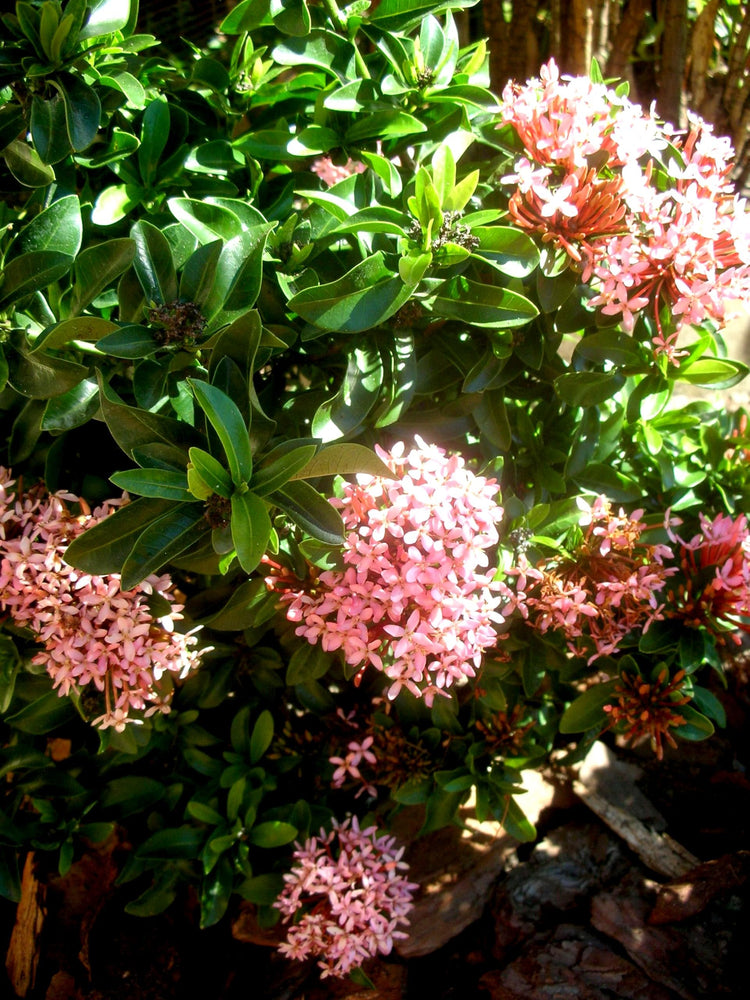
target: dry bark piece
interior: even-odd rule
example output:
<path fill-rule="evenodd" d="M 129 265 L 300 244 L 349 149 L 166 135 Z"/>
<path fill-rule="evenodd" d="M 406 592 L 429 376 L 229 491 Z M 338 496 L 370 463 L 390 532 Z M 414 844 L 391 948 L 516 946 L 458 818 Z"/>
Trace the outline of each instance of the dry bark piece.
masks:
<path fill-rule="evenodd" d="M 46 888 L 36 878 L 34 873 L 35 859 L 31 851 L 26 858 L 21 881 L 21 898 L 18 904 L 15 923 L 12 933 L 6 959 L 7 975 L 17 997 L 25 997 L 34 987 L 40 955 L 39 941 L 46 914 L 45 902 L 46 898 Z"/>
<path fill-rule="evenodd" d="M 609 1000 L 614 996 L 626 1000 L 674 1000 L 674 994 L 648 979 L 638 967 L 613 951 L 608 944 L 584 928 L 563 924 L 551 935 L 530 943 L 518 958 L 505 968 L 488 972 L 480 980 L 480 984 L 489 994 L 489 1000 L 558 1000 L 564 996 L 580 1000 Z"/>
<path fill-rule="evenodd" d="M 493 956 L 499 960 L 505 959 L 509 951 L 535 935 L 542 927 L 556 924 L 564 913 L 583 908 L 594 894 L 612 885 L 624 875 L 630 865 L 617 841 L 599 824 L 570 823 L 553 831 L 535 847 L 528 861 L 511 870 L 498 884 L 492 899 L 492 913 L 494 924 Z"/>
<path fill-rule="evenodd" d="M 746 936 L 745 922 L 750 904 L 747 895 L 730 890 L 723 898 L 720 894 L 696 917 L 676 924 L 656 926 L 648 924 L 660 887 L 634 872 L 614 890 L 595 897 L 592 903 L 591 920 L 596 929 L 619 942 L 648 976 L 687 1000 L 736 996 L 738 984 L 745 978 L 744 952 Z"/>
<path fill-rule="evenodd" d="M 671 878 L 679 878 L 700 864 L 700 860 L 667 834 L 653 829 L 654 825 L 663 826 L 663 818 L 636 787 L 633 772 L 619 762 L 605 745 L 597 741 L 592 746 L 580 769 L 578 780 L 573 783 L 573 791 L 606 825 L 625 841 L 647 867 L 661 875 Z M 650 826 L 638 817 L 638 813 L 649 816 Z"/>
<path fill-rule="evenodd" d="M 243 900 L 239 906 L 237 915 L 232 923 L 231 929 L 233 938 L 241 942 L 268 947 L 276 947 L 286 938 L 286 926 L 278 923 L 271 927 L 263 927 L 258 920 L 258 907 L 254 904 Z"/>
<path fill-rule="evenodd" d="M 660 887 L 655 904 L 648 918 L 648 924 L 655 925 L 681 922 L 701 913 L 720 893 L 736 890 L 743 886 L 750 876 L 750 851 L 742 851 L 700 865 L 691 871 L 682 879 Z"/>

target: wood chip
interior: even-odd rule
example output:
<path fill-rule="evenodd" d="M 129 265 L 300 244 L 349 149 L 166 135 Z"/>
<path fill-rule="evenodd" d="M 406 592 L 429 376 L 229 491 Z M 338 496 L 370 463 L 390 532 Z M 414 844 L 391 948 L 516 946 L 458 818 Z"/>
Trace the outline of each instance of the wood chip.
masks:
<path fill-rule="evenodd" d="M 607 771 L 613 756 L 605 746 L 597 741 L 592 747 L 581 769 L 578 780 L 573 783 L 573 791 L 610 829 L 618 835 L 649 869 L 671 879 L 679 878 L 702 862 L 666 833 L 658 832 L 634 815 L 629 806 L 634 801 L 639 801 L 643 811 L 645 798 L 635 786 L 634 778 L 629 779 L 621 770 L 616 782 L 607 779 Z M 658 811 L 651 805 L 652 815 L 659 816 Z M 622 803 L 630 803 L 625 809 Z"/>
<path fill-rule="evenodd" d="M 6 968 L 9 979 L 17 997 L 23 998 L 33 989 L 40 957 L 39 942 L 45 916 L 45 888 L 34 876 L 34 855 L 30 852 L 27 856 L 24 866 L 21 887 L 21 898 L 18 904 L 15 923 L 11 936 L 10 943 L 6 958 Z"/>

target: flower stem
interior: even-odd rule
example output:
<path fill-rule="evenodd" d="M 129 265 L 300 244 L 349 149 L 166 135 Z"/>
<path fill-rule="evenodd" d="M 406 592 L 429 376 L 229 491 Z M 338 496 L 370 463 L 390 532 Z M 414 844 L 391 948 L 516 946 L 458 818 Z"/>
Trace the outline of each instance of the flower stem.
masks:
<path fill-rule="evenodd" d="M 336 0 L 323 0 L 323 6 L 334 25 L 341 33 L 348 35 L 347 23 L 338 6 Z M 366 65 L 363 57 L 352 37 L 351 40 L 355 53 L 355 62 L 360 76 L 365 79 L 371 79 L 370 73 Z"/>

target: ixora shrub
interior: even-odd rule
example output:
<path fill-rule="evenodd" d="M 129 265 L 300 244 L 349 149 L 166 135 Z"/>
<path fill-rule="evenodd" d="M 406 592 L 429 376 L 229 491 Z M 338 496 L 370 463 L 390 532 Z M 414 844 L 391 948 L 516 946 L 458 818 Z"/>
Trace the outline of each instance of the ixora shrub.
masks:
<path fill-rule="evenodd" d="M 603 731 L 650 742 L 659 756 L 724 724 L 719 692 L 728 658 L 750 624 L 747 415 L 673 398 L 682 383 L 727 389 L 748 371 L 728 356 L 719 326 L 750 290 L 750 214 L 730 185 L 732 149 L 695 118 L 683 134 L 666 126 L 600 77 L 562 79 L 553 65 L 493 96 L 483 43 L 461 48 L 452 14 L 472 0 L 381 0 L 380 5 L 241 0 L 205 52 L 188 45 L 179 61 L 136 30 L 135 0 L 28 0 L 3 17 L 0 105 L 0 406 L 7 431 L 0 481 L 0 708 L 1 714 L 0 892 L 19 899 L 18 858 L 30 849 L 65 872 L 85 843 L 123 828 L 132 847 L 119 877 L 129 913 L 152 915 L 170 905 L 186 884 L 199 895 L 203 927 L 218 922 L 238 897 L 257 905 L 259 921 L 287 927 L 285 955 L 316 958 L 326 975 L 345 975 L 404 933 L 415 887 L 386 828 L 399 809 L 421 809 L 423 834 L 455 821 L 468 804 L 522 840 L 535 836 L 516 797 L 522 770 L 565 748 L 571 763 Z M 70 753 L 48 752 L 58 736 Z"/>

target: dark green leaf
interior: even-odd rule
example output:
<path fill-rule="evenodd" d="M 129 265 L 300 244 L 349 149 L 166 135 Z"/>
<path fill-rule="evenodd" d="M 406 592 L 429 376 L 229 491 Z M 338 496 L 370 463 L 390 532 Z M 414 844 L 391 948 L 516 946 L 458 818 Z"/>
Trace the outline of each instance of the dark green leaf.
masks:
<path fill-rule="evenodd" d="M 378 400 L 383 380 L 382 357 L 377 349 L 357 348 L 349 355 L 347 367 L 341 386 L 335 395 L 321 404 L 313 417 L 311 429 L 313 436 L 327 443 L 353 433 L 360 427 Z"/>
<path fill-rule="evenodd" d="M 87 149 L 95 139 L 98 131 L 101 114 L 101 106 L 96 92 L 81 77 L 70 74 L 60 74 L 59 84 L 64 100 L 66 130 L 72 149 L 77 152 Z"/>
<path fill-rule="evenodd" d="M 342 544 L 344 540 L 344 526 L 338 511 L 305 481 L 288 482 L 282 489 L 273 493 L 269 498 L 301 527 L 314 537 L 324 542 L 334 545 Z"/>
<path fill-rule="evenodd" d="M 142 498 L 126 505 L 78 537 L 68 546 L 64 558 L 68 564 L 93 575 L 103 575 L 120 572 L 127 557 L 139 536 L 147 526 L 165 514 L 172 506 L 170 501 Z"/>
<path fill-rule="evenodd" d="M 144 814 L 163 798 L 165 791 L 164 785 L 155 779 L 141 775 L 130 774 L 110 781 L 105 785 L 99 796 L 99 805 L 102 810 L 114 810 L 118 816 L 123 818 L 133 814 Z"/>
<path fill-rule="evenodd" d="M 177 287 L 175 268 L 169 243 L 160 230 L 144 219 L 134 225 L 130 232 L 136 247 L 133 265 L 147 300 L 159 304 L 171 303 L 176 297 Z"/>
<path fill-rule="evenodd" d="M 232 866 L 228 858 L 221 857 L 211 871 L 204 875 L 201 887 L 200 902 L 200 927 L 204 928 L 215 925 L 225 914 L 232 894 L 234 878 Z"/>
<path fill-rule="evenodd" d="M 77 714 L 72 703 L 68 698 L 60 697 L 57 691 L 49 691 L 38 699 L 32 702 L 5 720 L 8 725 L 23 732 L 36 735 L 44 735 L 73 720 Z"/>
<path fill-rule="evenodd" d="M 567 372 L 556 379 L 554 383 L 555 391 L 562 401 L 572 406 L 595 406 L 611 398 L 625 383 L 625 377 L 617 372 Z"/>
<path fill-rule="evenodd" d="M 384 265 L 382 253 L 378 252 L 354 267 L 341 278 L 328 284 L 313 286 L 300 292 L 289 301 L 288 305 L 305 320 L 323 329 L 347 333 L 359 332 L 373 328 L 383 322 L 397 311 L 411 296 L 411 288 L 405 284 Z"/>
<path fill-rule="evenodd" d="M 276 820 L 256 824 L 250 831 L 248 835 L 249 842 L 261 848 L 273 848 L 285 845 L 293 841 L 296 837 L 298 832 L 296 827 L 288 823 Z"/>
<path fill-rule="evenodd" d="M 132 264 L 136 250 L 135 242 L 129 238 L 120 238 L 106 241 L 85 249 L 76 258 L 74 265 L 74 278 L 73 295 L 71 301 L 71 313 L 78 314 L 95 299 L 105 288 L 125 271 Z"/>
<path fill-rule="evenodd" d="M 5 309 L 11 304 L 30 295 L 36 291 L 42 290 L 65 275 L 71 268 L 74 258 L 70 255 L 54 251 L 35 251 L 25 253 L 11 261 L 5 266 L 3 274 L 4 279 L 0 288 L 0 308 Z"/>
<path fill-rule="evenodd" d="M 148 187 L 152 186 L 157 180 L 159 163 L 168 139 L 170 128 L 170 113 L 169 106 L 166 100 L 158 98 L 149 103 L 143 115 L 140 139 L 140 146 L 137 152 L 138 166 L 143 183 Z"/>
<path fill-rule="evenodd" d="M 30 122 L 30 130 L 35 149 L 44 164 L 56 164 L 71 152 L 71 146 L 67 131 L 65 101 L 59 90 L 47 99 L 37 95 L 32 98 Z"/>
<path fill-rule="evenodd" d="M 538 309 L 531 301 L 519 294 L 497 286 L 481 284 L 460 276 L 450 280 L 442 289 L 434 301 L 434 309 L 437 315 L 449 318 L 454 318 L 473 326 L 497 329 L 524 325 L 538 314 Z"/>
<path fill-rule="evenodd" d="M 604 706 L 612 703 L 615 699 L 615 688 L 617 684 L 617 678 L 603 683 L 595 684 L 574 700 L 564 713 L 560 721 L 559 728 L 561 733 L 570 734 L 581 732 L 597 727 L 603 728 L 609 716 L 604 711 Z"/>
<path fill-rule="evenodd" d="M 88 376 L 88 368 L 41 352 L 31 353 L 19 344 L 13 349 L 7 344 L 5 349 L 8 365 L 8 380 L 15 390 L 21 394 L 37 400 L 48 399 L 67 392 Z"/>
<path fill-rule="evenodd" d="M 45 408 L 41 424 L 42 430 L 49 431 L 53 433 L 61 433 L 83 425 L 93 418 L 98 408 L 98 385 L 94 379 L 88 378 L 83 380 L 66 392 L 50 399 Z"/>
<path fill-rule="evenodd" d="M 216 387 L 205 382 L 189 379 L 188 383 L 192 389 L 197 401 L 205 413 L 218 436 L 226 454 L 233 483 L 237 486 L 248 483 L 252 473 L 252 455 L 247 427 L 240 411 L 234 402 L 224 393 Z"/>
<path fill-rule="evenodd" d="M 190 859 L 196 857 L 201 848 L 204 834 L 197 828 L 190 826 L 160 830 L 149 837 L 136 849 L 136 855 L 141 858 L 148 858 L 157 860 L 174 859 Z"/>
<path fill-rule="evenodd" d="M 265 503 L 261 498 L 250 492 L 235 492 L 231 498 L 231 528 L 232 538 L 240 564 L 246 573 L 251 573 L 258 565 L 268 546 L 272 527 L 270 517 Z"/>
<path fill-rule="evenodd" d="M 286 674 L 286 685 L 293 686 L 309 683 L 323 677 L 331 667 L 331 658 L 319 645 L 302 642 L 294 651 L 290 658 Z"/>
<path fill-rule="evenodd" d="M 6 254 L 6 263 L 24 254 L 43 251 L 51 251 L 72 257 L 77 254 L 81 244 L 83 229 L 79 202 L 76 195 L 68 195 L 54 202 L 47 208 L 34 217 L 30 223 L 23 228 L 11 243 Z"/>
<path fill-rule="evenodd" d="M 138 537 L 131 551 L 123 564 L 121 574 L 121 585 L 123 590 L 130 590 L 148 576 L 158 571 L 172 559 L 199 541 L 201 535 L 211 530 L 204 516 L 204 508 L 202 504 L 194 503 L 180 503 L 170 509 L 157 520 L 148 525 Z"/>
<path fill-rule="evenodd" d="M 255 764 L 261 759 L 270 745 L 273 738 L 274 730 L 274 724 L 273 717 L 270 711 L 264 710 L 259 716 L 254 725 L 250 739 L 249 755 L 251 763 Z"/>
<path fill-rule="evenodd" d="M 110 480 L 121 489 L 134 494 L 147 497 L 189 502 L 194 499 L 187 489 L 187 479 L 184 473 L 154 468 L 143 468 L 120 472 L 110 476 Z"/>

